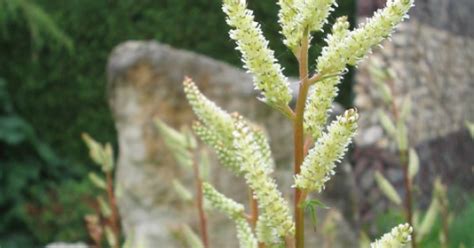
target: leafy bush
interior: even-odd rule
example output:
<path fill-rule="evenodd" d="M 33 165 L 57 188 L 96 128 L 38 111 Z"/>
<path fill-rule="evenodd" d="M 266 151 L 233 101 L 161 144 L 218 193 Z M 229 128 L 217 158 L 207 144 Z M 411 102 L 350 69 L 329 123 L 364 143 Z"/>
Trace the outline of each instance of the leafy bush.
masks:
<path fill-rule="evenodd" d="M 0 80 L 0 156 L 1 160 L 0 181 L 1 188 L 0 199 L 0 207 L 2 214 L 0 221 L 0 247 L 30 247 L 54 239 L 77 239 L 82 238 L 81 225 L 77 220 L 81 218 L 85 210 L 84 205 L 78 204 L 78 197 L 88 194 L 90 186 L 81 182 L 82 172 L 76 167 L 59 158 L 52 148 L 42 141 L 38 136 L 34 127 L 23 118 L 16 113 L 10 100 L 10 96 L 7 91 L 5 81 Z M 74 211 L 68 211 L 73 207 Z M 65 229 L 60 227 L 69 227 Z"/>

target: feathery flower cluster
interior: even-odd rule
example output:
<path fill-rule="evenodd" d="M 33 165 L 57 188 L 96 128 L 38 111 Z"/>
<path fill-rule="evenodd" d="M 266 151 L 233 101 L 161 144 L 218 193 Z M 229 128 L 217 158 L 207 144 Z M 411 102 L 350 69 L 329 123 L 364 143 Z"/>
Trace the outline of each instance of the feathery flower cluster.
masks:
<path fill-rule="evenodd" d="M 406 18 L 408 17 L 407 12 L 413 5 L 413 0 L 389 0 L 386 7 L 376 12 L 372 18 L 358 28 L 352 31 L 343 39 L 336 43 L 332 43 L 323 49 L 321 56 L 318 59 L 317 72 L 323 76 L 333 74 L 337 74 L 344 70 L 347 64 L 354 65 L 364 57 L 370 50 L 374 46 L 379 44 L 384 38 L 388 37 L 397 25 Z"/>
<path fill-rule="evenodd" d="M 244 206 L 225 196 L 217 191 L 214 187 L 207 183 L 203 183 L 203 192 L 205 199 L 209 201 L 212 207 L 222 212 L 228 216 L 235 222 L 236 226 L 238 239 L 241 247 L 257 248 L 257 240 L 254 235 L 247 221 L 244 216 Z"/>
<path fill-rule="evenodd" d="M 272 244 L 276 244 L 280 242 L 281 242 L 275 229 L 270 227 L 268 224 L 268 219 L 266 215 L 264 214 L 260 214 L 257 221 L 255 229 L 256 234 L 259 241 L 267 245 L 271 245 L 268 247 L 273 247 Z"/>
<path fill-rule="evenodd" d="M 337 162 L 344 154 L 347 149 L 347 147 L 355 133 L 357 128 L 358 113 L 353 109 L 348 109 L 342 116 L 338 116 L 336 120 L 328 127 L 327 133 L 324 133 L 311 150 L 304 160 L 301 169 L 301 173 L 295 176 L 295 186 L 310 192 L 316 190 L 320 192 L 324 189 L 324 185 L 334 173 L 335 162 Z"/>
<path fill-rule="evenodd" d="M 291 217 L 287 202 L 282 196 L 274 180 L 270 176 L 264 164 L 264 160 L 251 129 L 241 116 L 234 115 L 235 122 L 234 145 L 240 154 L 239 158 L 241 163 L 242 168 L 247 183 L 253 191 L 263 212 L 267 217 L 268 225 L 275 229 L 280 237 L 283 237 L 294 233 L 294 224 Z"/>
<path fill-rule="evenodd" d="M 198 122 L 193 122 L 192 128 L 196 135 L 200 137 L 202 141 L 214 149 L 217 155 L 217 157 L 220 163 L 221 164 L 237 175 L 241 175 L 242 173 L 240 168 L 240 164 L 238 158 L 237 160 L 238 155 L 233 147 L 232 141 L 227 141 L 222 138 L 224 137 L 220 132 L 212 131 L 211 128 L 205 127 L 202 123 Z"/>
<path fill-rule="evenodd" d="M 269 174 L 273 173 L 273 168 L 274 170 L 275 163 L 272 156 L 270 146 L 266 136 L 264 132 L 260 127 L 256 126 L 255 125 L 252 129 L 253 134 L 256 143 L 262 156 L 262 165 L 264 169 L 265 169 L 267 174 Z"/>
<path fill-rule="evenodd" d="M 281 32 L 285 38 L 284 43 L 289 47 L 293 49 L 297 47 L 298 41 L 293 39 L 296 35 L 296 25 L 297 27 L 296 17 L 298 13 L 296 5 L 294 0 L 279 0 L 277 4 L 281 6 L 278 14 L 280 26 L 283 28 Z M 299 1 L 301 0 L 297 0 L 295 1 Z"/>
<path fill-rule="evenodd" d="M 234 220 L 236 225 L 237 233 L 237 237 L 239 241 L 239 247 L 246 248 L 257 248 L 258 246 L 258 242 L 254 235 L 250 226 L 245 218 L 241 217 Z"/>
<path fill-rule="evenodd" d="M 271 106 L 280 110 L 285 108 L 291 100 L 292 96 L 287 78 L 283 75 L 281 67 L 276 61 L 273 51 L 268 47 L 268 42 L 263 35 L 260 27 L 258 23 L 254 21 L 253 11 L 246 9 L 246 0 L 224 0 L 223 9 L 227 16 L 227 23 L 234 28 L 230 32 L 230 37 L 237 42 L 237 49 L 241 51 L 244 67 L 250 71 L 253 75 L 255 88 L 262 92 L 264 99 L 261 99 Z"/>
<path fill-rule="evenodd" d="M 323 25 L 327 22 L 327 18 L 333 9 L 332 6 L 336 4 L 336 0 L 304 0 L 288 1 L 280 0 L 279 4 L 281 8 L 279 14 L 279 21 L 282 27 L 282 33 L 285 37 L 284 43 L 294 51 L 300 46 L 304 33 L 309 32 L 317 31 L 321 30 Z"/>
<path fill-rule="evenodd" d="M 206 200 L 208 200 L 212 207 L 224 213 L 233 219 L 244 216 L 244 207 L 242 204 L 238 203 L 233 200 L 228 198 L 224 195 L 220 193 L 209 183 L 203 182 L 203 193 Z"/>
<path fill-rule="evenodd" d="M 401 224 L 396 227 L 392 229 L 390 233 L 387 233 L 381 237 L 381 239 L 376 241 L 371 244 L 371 248 L 401 248 L 406 247 L 406 246 L 411 239 L 411 234 L 413 230 L 413 228 L 407 223 L 405 224 Z"/>
<path fill-rule="evenodd" d="M 322 128 L 326 122 L 329 110 L 334 99 L 337 94 L 337 89 L 334 89 L 340 81 L 340 76 L 346 69 L 346 64 L 355 65 L 370 51 L 370 48 L 378 44 L 385 38 L 389 36 L 396 25 L 408 17 L 407 12 L 413 5 L 413 0 L 389 0 L 385 8 L 376 12 L 365 24 L 350 32 L 347 31 L 348 24 L 346 20 L 339 19 L 333 27 L 333 35 L 327 38 L 328 45 L 324 47 L 322 53 L 317 60 L 317 73 L 323 78 L 328 78 L 321 81 L 312 89 L 308 99 L 307 107 L 305 111 L 305 121 L 307 130 L 316 138 L 321 134 Z"/>
<path fill-rule="evenodd" d="M 184 82 L 183 80 L 184 91 L 188 101 L 197 117 L 205 126 L 210 128 L 221 136 L 223 136 L 222 139 L 228 142 L 232 139 L 232 129 L 233 131 L 232 119 L 228 113 L 223 110 L 214 103 L 204 96 L 199 90 L 193 81 L 189 78 L 185 78 Z"/>
<path fill-rule="evenodd" d="M 327 22 L 327 17 L 329 16 L 330 12 L 334 10 L 332 7 L 333 5 L 337 5 L 335 0 L 306 0 L 302 2 L 301 0 L 298 8 L 300 12 L 299 15 L 299 25 L 303 27 L 304 30 L 307 26 L 308 32 L 316 31 L 320 31 L 325 23 Z"/>
<path fill-rule="evenodd" d="M 340 75 L 333 75 L 321 81 L 316 85 L 310 89 L 309 97 L 307 100 L 307 109 L 305 112 L 304 119 L 305 129 L 312 135 L 315 140 L 319 138 L 323 131 L 327 118 L 327 112 L 331 109 L 331 105 L 338 92 L 338 88 L 335 86 L 340 83 L 341 77 Z M 332 28 L 332 34 L 327 37 L 326 40 L 328 47 L 333 47 L 338 45 L 349 33 L 349 23 L 346 16 L 338 18 Z"/>
<path fill-rule="evenodd" d="M 372 18 L 371 18 L 361 27 L 353 31 L 351 35 L 348 37 L 347 44 L 348 56 L 350 65 L 354 65 L 370 52 L 371 47 L 379 44 L 385 38 L 390 36 L 396 26 L 405 19 L 408 18 L 408 12 L 414 4 L 414 0 L 388 0 L 385 8 L 377 11 Z"/>
<path fill-rule="evenodd" d="M 216 151 L 220 163 L 231 171 L 236 174 L 241 174 L 240 165 L 237 160 L 238 155 L 233 148 L 232 136 L 233 128 L 233 121 L 230 115 L 224 111 L 202 94 L 191 79 L 186 78 L 183 83 L 186 96 L 194 112 L 201 122 L 195 122 L 192 127 L 197 136 L 199 136 L 203 142 L 212 147 Z"/>
<path fill-rule="evenodd" d="M 314 31 L 320 31 L 325 23 L 327 22 L 327 18 L 332 10 L 333 11 L 332 5 L 336 4 L 336 0 L 306 0 L 302 1 L 299 1 L 297 7 L 298 11 L 297 20 L 297 31 L 295 36 L 292 40 L 296 40 L 298 46 L 300 44 L 303 37 L 305 31 L 310 33 Z"/>

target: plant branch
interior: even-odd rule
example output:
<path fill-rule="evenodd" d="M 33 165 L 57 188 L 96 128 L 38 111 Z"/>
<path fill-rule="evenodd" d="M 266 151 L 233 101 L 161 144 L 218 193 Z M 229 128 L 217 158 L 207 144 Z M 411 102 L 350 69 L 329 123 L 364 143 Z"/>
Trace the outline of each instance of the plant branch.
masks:
<path fill-rule="evenodd" d="M 400 162 L 403 168 L 405 195 L 404 206 L 405 210 L 406 220 L 413 229 L 411 236 L 412 236 L 411 240 L 412 248 L 417 248 L 416 230 L 413 224 L 413 191 L 412 180 L 409 174 L 409 163 L 408 150 L 399 150 Z M 394 98 L 395 94 L 395 90 L 394 83 L 393 79 L 388 80 L 388 84 L 392 98 L 390 108 L 397 124 L 400 120 L 400 115 L 399 110 Z"/>
<path fill-rule="evenodd" d="M 304 159 L 304 129 L 303 125 L 304 117 L 304 111 L 309 88 L 310 85 L 308 79 L 308 48 L 309 46 L 308 31 L 306 30 L 302 39 L 302 42 L 298 59 L 299 67 L 299 72 L 300 82 L 298 98 L 295 110 L 294 127 L 294 175 L 299 174 L 301 165 Z M 294 204 L 296 232 L 295 234 L 296 248 L 304 248 L 304 210 L 300 206 L 300 202 L 304 201 L 302 191 L 296 187 L 295 192 Z"/>
<path fill-rule="evenodd" d="M 193 160 L 193 171 L 195 180 L 196 194 L 196 203 L 198 211 L 200 225 L 200 229 L 201 239 L 205 248 L 209 248 L 209 244 L 207 228 L 207 218 L 204 209 L 203 202 L 203 188 L 202 184 L 203 184 L 200 174 L 199 166 L 196 160 L 196 156 L 194 153 Z"/>
<path fill-rule="evenodd" d="M 412 236 L 411 240 L 412 248 L 417 248 L 416 231 L 413 227 L 413 219 L 412 190 L 412 181 L 409 175 L 408 160 L 408 151 L 406 150 L 402 150 L 404 151 L 400 151 L 400 162 L 402 163 L 404 176 L 404 184 L 406 192 L 405 197 L 405 209 L 406 219 L 410 226 L 412 226 L 413 230 L 411 236 Z"/>
<path fill-rule="evenodd" d="M 253 192 L 250 188 L 249 190 L 249 195 L 250 211 L 250 217 L 249 222 L 253 229 L 254 227 L 255 229 L 258 218 L 258 205 L 257 198 L 256 200 L 253 196 Z"/>
<path fill-rule="evenodd" d="M 108 200 L 111 210 L 112 214 L 109 220 L 110 225 L 113 232 L 116 240 L 115 244 L 116 244 L 114 248 L 119 248 L 121 237 L 120 222 L 120 218 L 119 214 L 115 195 L 114 190 L 114 184 L 113 180 L 112 171 L 106 171 L 107 189 L 106 188 Z"/>

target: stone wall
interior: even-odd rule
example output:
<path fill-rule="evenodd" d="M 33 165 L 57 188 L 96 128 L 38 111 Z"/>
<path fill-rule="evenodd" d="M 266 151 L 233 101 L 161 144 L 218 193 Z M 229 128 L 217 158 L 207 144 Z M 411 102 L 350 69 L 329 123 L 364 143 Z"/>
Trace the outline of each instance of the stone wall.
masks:
<path fill-rule="evenodd" d="M 356 96 L 355 103 L 361 114 L 359 134 L 356 138 L 357 150 L 355 154 L 357 176 L 364 196 L 370 196 L 372 202 L 380 202 L 381 197 L 371 197 L 375 187 L 371 174 L 373 169 L 383 170 L 397 186 L 403 186 L 394 149 L 393 140 L 385 135 L 376 113 L 383 105 L 381 98 L 372 82 L 368 72 L 368 65 L 375 60 L 395 73 L 396 77 L 394 81 L 396 100 L 399 104 L 406 95 L 411 97 L 413 109 L 408 121 L 410 142 L 417 149 L 421 162 L 419 178 L 416 182 L 421 189 L 422 203 L 428 202 L 431 191 L 431 184 L 434 176 L 441 176 L 448 185 L 456 185 L 467 190 L 474 188 L 473 172 L 474 158 L 474 143 L 465 128 L 465 121 L 474 121 L 474 42 L 473 29 L 469 23 L 473 23 L 474 1 L 466 0 L 455 1 L 443 0 L 417 0 L 408 22 L 403 23 L 390 40 L 383 43 L 383 49 L 378 48 L 359 67 L 355 87 Z"/>

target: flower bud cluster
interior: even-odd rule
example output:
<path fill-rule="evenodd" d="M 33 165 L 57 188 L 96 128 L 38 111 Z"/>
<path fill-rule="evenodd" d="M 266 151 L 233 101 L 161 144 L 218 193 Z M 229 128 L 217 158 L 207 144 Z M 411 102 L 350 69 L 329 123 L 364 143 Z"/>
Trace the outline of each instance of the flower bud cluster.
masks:
<path fill-rule="evenodd" d="M 203 193 L 206 200 L 210 203 L 212 207 L 222 212 L 231 218 L 235 222 L 237 231 L 237 236 L 241 247 L 257 248 L 257 241 L 247 221 L 244 216 L 244 207 L 242 204 L 238 203 L 233 200 L 228 198 L 222 194 L 217 191 L 213 186 L 208 183 L 203 183 Z"/>
<path fill-rule="evenodd" d="M 183 82 L 184 90 L 186 97 L 194 112 L 198 118 L 205 126 L 210 128 L 221 136 L 223 136 L 222 139 L 228 142 L 232 139 L 232 129 L 233 131 L 232 119 L 229 114 L 216 105 L 216 104 L 204 96 L 199 90 L 195 84 L 190 78 L 186 78 Z"/>
<path fill-rule="evenodd" d="M 305 32 L 310 33 L 314 31 L 320 31 L 326 22 L 330 12 L 334 10 L 331 6 L 336 5 L 336 0 L 301 0 L 289 1 L 279 0 L 280 9 L 279 16 L 279 21 L 282 28 L 282 33 L 285 38 L 284 43 L 294 51 L 300 46 Z"/>
<path fill-rule="evenodd" d="M 396 227 L 393 228 L 390 233 L 387 233 L 381 237 L 381 239 L 376 241 L 371 244 L 371 248 L 399 248 L 406 247 L 409 241 L 410 243 L 411 239 L 411 233 L 413 232 L 413 228 L 407 223 L 403 224 L 401 224 Z"/>
<path fill-rule="evenodd" d="M 246 182 L 253 191 L 262 211 L 267 217 L 268 225 L 275 229 L 279 236 L 283 237 L 294 233 L 294 225 L 287 202 L 282 196 L 273 178 L 269 175 L 268 170 L 264 164 L 265 162 L 250 126 L 245 122 L 241 116 L 236 115 L 234 118 L 235 120 L 234 145 L 239 152 L 239 157 Z"/>
<path fill-rule="evenodd" d="M 263 101 L 272 106 L 278 109 L 284 109 L 292 99 L 292 95 L 287 78 L 283 75 L 281 66 L 277 62 L 274 55 L 274 51 L 268 47 L 268 42 L 263 35 L 259 24 L 254 21 L 253 11 L 247 9 L 245 0 L 224 0 L 223 9 L 227 16 L 227 23 L 233 28 L 230 32 L 230 37 L 237 42 L 237 48 L 242 54 L 242 59 L 244 66 L 253 76 L 255 88 L 261 91 L 263 96 Z"/>
<path fill-rule="evenodd" d="M 212 207 L 224 213 L 230 217 L 230 218 L 234 219 L 240 216 L 243 216 L 244 212 L 244 207 L 242 204 L 238 203 L 233 200 L 228 198 L 224 195 L 218 192 L 211 184 L 204 182 L 203 185 L 203 193 L 206 200 L 210 203 Z"/>
<path fill-rule="evenodd" d="M 356 131 L 357 127 L 358 114 L 356 110 L 352 109 L 348 109 L 342 116 L 338 116 L 336 120 L 328 127 L 328 131 L 321 136 L 314 147 L 310 150 L 301 167 L 301 173 L 295 176 L 295 186 L 308 192 L 314 191 L 316 190 L 320 192 L 324 189 L 325 184 L 334 174 L 335 163 L 339 161 L 345 153 L 350 142 Z"/>
<path fill-rule="evenodd" d="M 216 151 L 219 161 L 222 165 L 229 169 L 236 174 L 241 174 L 240 165 L 237 160 L 238 155 L 233 148 L 233 138 L 232 134 L 234 127 L 233 121 L 230 115 L 204 96 L 199 90 L 191 79 L 188 78 L 183 82 L 185 94 L 194 112 L 197 116 L 200 122 L 195 122 L 192 127 L 196 135 L 200 137 L 202 141 L 211 147 Z"/>
<path fill-rule="evenodd" d="M 220 163 L 221 164 L 237 175 L 241 175 L 242 174 L 239 161 L 237 158 L 238 155 L 234 149 L 232 141 L 227 141 L 223 139 L 221 133 L 212 130 L 199 122 L 193 122 L 192 128 L 196 135 L 200 137 L 202 141 L 214 149 L 217 155 L 217 157 Z"/>
<path fill-rule="evenodd" d="M 281 242 L 281 240 L 275 230 L 275 229 L 268 225 L 268 217 L 264 214 L 263 213 L 259 215 L 256 225 L 255 230 L 259 242 L 261 242 L 265 244 L 269 247 L 275 247 L 272 245 L 276 245 Z"/>
<path fill-rule="evenodd" d="M 386 7 L 376 12 L 372 18 L 358 28 L 350 32 L 347 31 L 348 24 L 347 20 L 339 19 L 333 26 L 332 34 L 327 40 L 327 46 L 323 50 L 317 61 L 317 72 L 320 77 L 324 79 L 317 83 L 309 96 L 306 110 L 305 111 L 305 121 L 307 130 L 317 139 L 321 133 L 322 127 L 326 122 L 329 110 L 334 99 L 337 94 L 337 89 L 330 88 L 336 88 L 340 81 L 341 74 L 345 72 L 347 64 L 354 65 L 370 52 L 371 47 L 379 44 L 384 38 L 388 37 L 397 25 L 406 18 L 408 17 L 407 13 L 413 5 L 413 0 L 389 0 Z"/>

